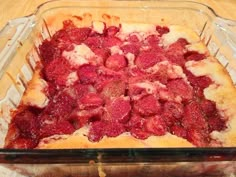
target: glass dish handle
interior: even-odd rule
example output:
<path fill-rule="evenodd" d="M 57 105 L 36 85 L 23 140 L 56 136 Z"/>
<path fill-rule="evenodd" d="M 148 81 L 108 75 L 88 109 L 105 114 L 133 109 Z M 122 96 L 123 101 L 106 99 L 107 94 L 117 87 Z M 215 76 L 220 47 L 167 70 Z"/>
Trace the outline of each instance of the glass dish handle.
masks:
<path fill-rule="evenodd" d="M 26 16 L 28 17 L 18 18 L 10 21 L 2 28 L 4 29 L 0 30 L 0 77 L 1 79 L 1 73 L 9 62 L 10 62 L 9 59 L 14 53 L 18 47 L 22 45 L 22 42 L 20 42 L 25 40 L 31 30 L 33 25 L 34 25 L 33 20 L 34 17 L 32 16 Z"/>
<path fill-rule="evenodd" d="M 229 46 L 233 52 L 234 58 L 236 58 L 236 21 L 221 18 L 217 17 L 215 21 L 216 28 L 216 33 L 219 38 L 220 39 L 222 44 L 225 45 Z"/>

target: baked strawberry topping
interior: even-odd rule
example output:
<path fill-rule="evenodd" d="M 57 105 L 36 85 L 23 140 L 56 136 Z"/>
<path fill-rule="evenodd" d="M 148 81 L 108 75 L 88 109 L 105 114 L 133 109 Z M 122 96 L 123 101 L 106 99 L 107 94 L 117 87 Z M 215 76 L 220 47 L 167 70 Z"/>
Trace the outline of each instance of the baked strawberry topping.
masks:
<path fill-rule="evenodd" d="M 149 34 L 132 32 L 124 37 L 121 28 L 123 27 L 107 26 L 103 22 L 95 23 L 90 27 L 78 28 L 70 21 L 65 21 L 63 29 L 56 32 L 51 39 L 44 40 L 40 46 L 39 50 L 43 65 L 41 76 L 49 84 L 45 93 L 50 100 L 45 108 L 30 107 L 22 105 L 13 115 L 6 140 L 6 148 L 35 148 L 41 139 L 55 135 L 71 134 L 77 130 L 85 126 L 89 128 L 87 136 L 91 142 L 97 142 L 106 137 L 116 137 L 125 132 L 138 139 L 146 139 L 151 136 L 163 136 L 168 133 L 185 139 L 197 146 L 209 146 L 212 140 L 210 135 L 211 131 L 221 131 L 226 129 L 226 120 L 219 111 L 215 102 L 205 98 L 203 90 L 213 83 L 208 76 L 196 76 L 185 67 L 185 63 L 190 60 L 200 61 L 206 58 L 206 54 L 201 54 L 196 51 L 188 51 L 186 47 L 189 43 L 185 39 L 181 38 L 165 47 L 162 44 L 162 36 L 170 31 L 168 27 L 156 26 L 156 30 Z"/>

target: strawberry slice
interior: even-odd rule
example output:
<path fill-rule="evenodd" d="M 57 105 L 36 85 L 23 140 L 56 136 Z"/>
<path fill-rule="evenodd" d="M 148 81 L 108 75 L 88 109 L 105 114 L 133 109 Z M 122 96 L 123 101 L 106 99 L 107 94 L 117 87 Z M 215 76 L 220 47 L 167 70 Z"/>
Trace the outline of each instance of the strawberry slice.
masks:
<path fill-rule="evenodd" d="M 89 131 L 88 135 L 88 139 L 93 142 L 97 142 L 102 139 L 105 134 L 105 130 L 104 127 L 106 126 L 105 122 L 101 121 L 94 121 L 96 122 L 91 122 Z"/>
<path fill-rule="evenodd" d="M 207 120 L 209 128 L 209 132 L 216 131 L 221 131 L 225 129 L 226 127 L 226 120 L 224 120 L 217 112 L 216 114 L 211 116 L 210 118 L 209 116 Z"/>
<path fill-rule="evenodd" d="M 69 38 L 72 42 L 76 44 L 80 44 L 85 40 L 86 40 L 91 32 L 91 28 L 84 27 L 82 28 L 72 28 L 66 29 L 67 35 L 68 33 Z"/>
<path fill-rule="evenodd" d="M 70 123 L 67 121 L 61 121 L 53 124 L 49 124 L 44 126 L 40 128 L 40 138 L 44 138 L 47 137 L 54 135 L 68 134 L 72 134 L 75 130 L 71 123 Z"/>
<path fill-rule="evenodd" d="M 181 38 L 179 39 L 174 43 L 169 46 L 168 47 L 166 53 L 168 60 L 171 61 L 171 62 L 181 66 L 184 66 L 185 61 L 184 56 L 185 51 L 185 47 L 188 43 L 185 39 Z"/>
<path fill-rule="evenodd" d="M 193 90 L 191 86 L 186 83 L 183 79 L 176 79 L 168 81 L 167 86 L 168 90 L 172 92 L 177 96 L 179 96 L 185 101 L 191 100 L 193 97 Z"/>
<path fill-rule="evenodd" d="M 107 124 L 105 128 L 105 132 L 106 136 L 111 137 L 116 137 L 121 134 L 125 132 L 125 130 L 124 125 L 120 123 L 115 121 L 112 121 L 108 123 Z"/>
<path fill-rule="evenodd" d="M 136 56 L 138 56 L 139 52 L 139 50 L 140 46 L 136 44 L 131 44 L 133 43 L 129 44 L 126 44 L 122 46 L 121 45 L 121 50 L 125 53 L 123 54 L 131 53 L 135 55 Z"/>
<path fill-rule="evenodd" d="M 119 38 L 110 36 L 103 38 L 103 40 L 102 47 L 105 48 L 109 48 L 113 46 L 119 46 L 123 43 L 122 42 Z"/>
<path fill-rule="evenodd" d="M 86 43 L 86 47 L 87 46 L 91 49 L 93 50 L 97 48 L 101 48 L 102 46 L 102 40 L 103 38 L 97 36 L 95 37 L 88 37 L 84 42 L 85 45 Z"/>
<path fill-rule="evenodd" d="M 146 69 L 155 65 L 155 64 L 164 60 L 166 60 L 166 58 L 163 53 L 159 52 L 161 53 L 154 51 L 156 50 L 151 50 L 147 51 L 141 51 L 137 57 L 135 61 L 135 63 L 138 67 L 142 69 Z"/>
<path fill-rule="evenodd" d="M 198 61 L 202 60 L 206 58 L 206 55 L 204 54 L 200 54 L 199 52 L 195 51 L 189 51 L 185 53 L 184 56 L 185 60 L 190 61 L 191 60 Z"/>
<path fill-rule="evenodd" d="M 108 26 L 110 27 L 106 28 L 105 33 L 107 36 L 115 36 L 115 34 L 119 32 L 120 28 L 115 26 Z"/>
<path fill-rule="evenodd" d="M 46 80 L 49 81 L 53 82 L 57 85 L 61 86 L 65 86 L 67 81 L 67 79 L 69 75 L 72 71 L 71 67 L 68 61 L 63 58 L 58 58 L 53 60 L 45 66 L 43 72 Z"/>
<path fill-rule="evenodd" d="M 106 59 L 105 65 L 106 67 L 115 71 L 118 71 L 125 68 L 127 65 L 127 61 L 125 57 L 123 56 L 125 55 L 115 54 L 113 55 L 112 55 Z"/>
<path fill-rule="evenodd" d="M 78 75 L 81 83 L 84 84 L 91 84 L 95 83 L 98 76 L 97 71 L 97 67 L 89 64 L 87 64 L 80 66 L 80 67 L 78 71 Z"/>
<path fill-rule="evenodd" d="M 169 33 L 169 31 L 170 31 L 168 27 L 164 26 L 161 26 L 157 25 L 156 27 L 156 31 L 160 34 L 158 35 L 161 36 L 164 34 Z"/>
<path fill-rule="evenodd" d="M 179 120 L 183 116 L 184 110 L 183 104 L 171 101 L 166 102 L 164 104 L 164 108 L 163 113 L 164 115 L 173 117 Z"/>
<path fill-rule="evenodd" d="M 170 132 L 174 135 L 178 136 L 179 137 L 186 138 L 187 134 L 187 132 L 184 128 L 184 127 L 178 124 L 176 124 L 172 126 Z"/>
<path fill-rule="evenodd" d="M 151 134 L 139 128 L 132 128 L 130 131 L 131 135 L 136 138 L 139 139 L 143 139 L 141 140 L 147 139 L 150 135 Z"/>
<path fill-rule="evenodd" d="M 209 143 L 209 141 L 208 132 L 206 132 L 203 130 L 193 129 L 189 129 L 191 130 L 187 130 L 187 140 L 198 147 L 204 147 L 208 145 Z"/>
<path fill-rule="evenodd" d="M 149 116 L 154 115 L 160 113 L 160 104 L 156 98 L 152 95 L 148 95 L 138 100 L 134 103 L 134 110 L 138 113 L 143 116 Z"/>
<path fill-rule="evenodd" d="M 154 135 L 160 136 L 164 135 L 167 131 L 167 127 L 163 119 L 159 116 L 155 116 L 153 117 L 147 118 L 144 124 L 144 127 L 146 131 Z"/>
<path fill-rule="evenodd" d="M 26 138 L 34 138 L 32 139 L 38 138 L 38 133 L 39 124 L 37 120 L 37 115 L 31 111 L 27 110 L 25 110 L 15 115 L 13 119 L 13 122 L 20 131 L 21 135 L 22 136 Z"/>
<path fill-rule="evenodd" d="M 216 106 L 215 102 L 205 99 L 202 99 L 200 103 L 200 105 L 203 111 L 207 116 L 211 116 L 216 114 L 217 112 Z"/>
<path fill-rule="evenodd" d="M 106 100 L 108 100 L 114 97 L 119 97 L 125 94 L 126 86 L 125 82 L 121 80 L 112 80 L 110 81 L 105 84 L 104 84 L 101 94 Z"/>
<path fill-rule="evenodd" d="M 95 93 L 89 93 L 85 95 L 79 100 L 79 105 L 80 109 L 92 109 L 103 105 L 104 102 L 100 95 Z"/>
<path fill-rule="evenodd" d="M 108 117 L 111 119 L 109 120 L 114 120 L 119 122 L 121 123 L 125 123 L 130 119 L 130 115 L 131 107 L 129 97 L 120 97 L 116 98 L 109 103 L 108 102 L 107 107 Z"/>
<path fill-rule="evenodd" d="M 143 125 L 144 125 L 145 119 L 138 115 L 134 114 L 133 114 L 130 119 L 126 124 L 125 126 L 127 130 L 131 130 L 133 128 L 137 128 L 142 129 Z"/>
<path fill-rule="evenodd" d="M 182 121 L 182 123 L 183 127 L 187 129 L 187 130 L 191 129 L 206 130 L 207 132 L 208 126 L 207 121 L 205 119 L 204 115 L 200 106 L 198 102 L 193 101 L 191 102 L 185 106 L 184 111 L 184 115 Z"/>

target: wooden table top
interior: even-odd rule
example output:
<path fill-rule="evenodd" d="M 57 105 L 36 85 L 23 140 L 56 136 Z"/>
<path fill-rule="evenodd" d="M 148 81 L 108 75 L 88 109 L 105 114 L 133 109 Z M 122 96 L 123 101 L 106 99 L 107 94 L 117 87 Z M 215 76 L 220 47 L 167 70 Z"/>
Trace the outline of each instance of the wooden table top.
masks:
<path fill-rule="evenodd" d="M 23 16 L 31 14 L 35 10 L 37 6 L 49 0 L 0 0 L 0 29 L 4 27 L 4 26 L 7 22 L 8 21 L 15 18 L 23 17 Z M 207 5 L 213 8 L 216 12 L 218 14 L 223 17 L 236 20 L 236 0 L 193 0 Z"/>

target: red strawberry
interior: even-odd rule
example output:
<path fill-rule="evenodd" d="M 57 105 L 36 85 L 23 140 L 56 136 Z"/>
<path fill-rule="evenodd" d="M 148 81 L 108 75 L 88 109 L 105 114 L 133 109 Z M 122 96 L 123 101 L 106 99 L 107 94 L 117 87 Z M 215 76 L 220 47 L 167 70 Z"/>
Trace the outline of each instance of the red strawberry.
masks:
<path fill-rule="evenodd" d="M 93 51 L 96 55 L 102 58 L 103 62 L 107 61 L 106 60 L 110 55 L 110 51 L 108 49 L 104 48 L 95 48 Z"/>
<path fill-rule="evenodd" d="M 147 44 L 154 48 L 156 49 L 154 50 L 160 50 L 160 51 L 164 49 L 160 49 L 162 48 L 158 46 L 160 45 L 158 45 L 160 40 L 160 37 L 156 35 L 149 35 L 145 40 L 146 43 L 147 41 Z"/>
<path fill-rule="evenodd" d="M 206 130 L 208 129 L 207 122 L 205 119 L 204 115 L 198 102 L 192 101 L 192 102 L 186 105 L 184 109 L 184 115 L 182 120 L 182 124 L 184 128 L 188 130 L 191 129 Z"/>
<path fill-rule="evenodd" d="M 185 61 L 184 57 L 185 49 L 185 45 L 186 45 L 189 43 L 184 39 L 181 38 L 179 39 L 174 43 L 167 47 L 169 48 L 167 49 L 166 53 L 168 60 L 172 62 L 173 63 L 177 64 L 181 66 L 184 66 Z"/>
<path fill-rule="evenodd" d="M 225 129 L 226 127 L 226 120 L 223 119 L 220 115 L 216 113 L 217 114 L 213 115 L 207 119 L 209 128 L 209 132 L 216 131 L 221 131 Z"/>
<path fill-rule="evenodd" d="M 139 128 L 132 128 L 130 131 L 131 135 L 136 138 L 139 139 L 143 139 L 143 140 L 148 138 L 150 135 L 150 133 L 146 132 Z"/>
<path fill-rule="evenodd" d="M 66 29 L 66 33 L 67 32 L 70 39 L 73 43 L 79 44 L 88 38 L 88 37 L 91 32 L 91 28 L 84 27 L 82 28 L 72 28 Z"/>
<path fill-rule="evenodd" d="M 208 145 L 209 141 L 208 132 L 206 132 L 203 130 L 198 130 L 193 128 L 188 130 L 187 131 L 187 140 L 198 147 L 204 147 Z"/>
<path fill-rule="evenodd" d="M 131 107 L 130 102 L 130 100 L 126 98 L 122 97 L 118 97 L 111 101 L 111 103 L 108 103 L 107 108 L 108 113 L 110 118 L 110 120 L 114 120 L 119 122 L 121 123 L 125 123 L 129 120 L 130 116 Z"/>
<path fill-rule="evenodd" d="M 100 121 L 94 121 L 96 122 L 92 122 L 90 125 L 90 127 L 88 135 L 88 139 L 93 142 L 97 142 L 102 139 L 105 134 L 105 128 L 106 124 L 104 122 Z"/>
<path fill-rule="evenodd" d="M 102 42 L 103 38 L 97 36 L 95 37 L 89 37 L 84 41 L 84 45 L 85 44 L 90 48 L 93 50 L 97 48 L 101 48 L 102 46 Z"/>
<path fill-rule="evenodd" d="M 138 115 L 132 115 L 130 119 L 125 126 L 128 130 L 129 130 L 133 128 L 137 128 L 142 129 L 143 125 L 144 125 L 145 119 L 141 117 Z"/>
<path fill-rule="evenodd" d="M 187 134 L 187 131 L 180 125 L 176 124 L 171 127 L 171 132 L 174 136 L 175 135 L 179 137 L 186 138 Z"/>
<path fill-rule="evenodd" d="M 195 76 L 195 75 L 185 68 L 184 67 L 184 71 L 187 76 L 188 80 L 191 84 L 192 85 L 198 87 L 203 90 L 205 88 L 209 86 L 212 82 L 210 78 L 206 76 L 198 76 L 200 77 Z"/>
<path fill-rule="evenodd" d="M 80 105 L 78 106 L 82 109 L 92 109 L 103 105 L 103 99 L 101 98 L 99 94 L 93 93 L 89 93 L 85 95 L 79 100 Z"/>
<path fill-rule="evenodd" d="M 72 71 L 70 65 L 67 60 L 66 60 L 63 58 L 58 58 L 53 60 L 45 66 L 44 70 L 43 71 L 45 75 L 47 81 L 49 81 L 53 82 L 57 85 L 64 86 L 66 85 L 67 78 L 68 76 Z"/>
<path fill-rule="evenodd" d="M 140 52 L 135 61 L 135 63 L 138 67 L 142 69 L 146 69 L 155 65 L 155 64 L 164 60 L 166 60 L 166 57 L 162 54 L 164 53 L 159 53 L 153 50 L 148 50 L 150 51 L 144 51 Z"/>
<path fill-rule="evenodd" d="M 102 44 L 102 47 L 107 48 L 109 48 L 113 46 L 118 46 L 122 44 L 122 42 L 119 38 L 115 37 L 112 37 L 108 36 L 110 37 L 105 37 Z"/>
<path fill-rule="evenodd" d="M 107 28 L 106 29 L 105 34 L 108 36 L 115 36 L 116 33 L 119 32 L 120 28 L 119 28 L 115 26 L 111 26 Z"/>
<path fill-rule="evenodd" d="M 184 110 L 183 105 L 180 103 L 175 102 L 171 101 L 169 101 L 167 102 L 164 103 L 164 108 L 163 112 L 164 110 L 163 114 L 166 115 L 173 117 L 179 120 L 183 116 Z"/>
<path fill-rule="evenodd" d="M 111 137 L 116 137 L 124 132 L 125 132 L 125 130 L 124 125 L 120 123 L 115 121 L 112 121 L 108 123 L 107 124 L 105 128 L 105 132 L 106 136 Z"/>
<path fill-rule="evenodd" d="M 138 101 L 134 103 L 134 110 L 140 114 L 144 116 L 149 116 L 157 114 L 160 112 L 160 104 L 156 98 L 152 95 L 148 95 L 144 97 L 138 100 Z"/>
<path fill-rule="evenodd" d="M 115 55 L 112 55 L 106 59 L 105 65 L 106 67 L 115 71 L 118 71 L 126 67 L 127 66 L 127 62 L 126 58 L 122 55 L 118 54 L 113 54 Z"/>
<path fill-rule="evenodd" d="M 101 95 L 106 99 L 111 99 L 113 97 L 117 97 L 121 96 L 125 94 L 126 86 L 125 82 L 121 80 L 112 80 L 108 82 L 104 85 L 104 86 L 102 90 Z"/>
<path fill-rule="evenodd" d="M 136 44 L 140 42 L 139 37 L 138 39 L 137 35 L 133 34 L 130 34 L 127 38 L 126 40 L 131 43 L 135 43 Z"/>
<path fill-rule="evenodd" d="M 68 134 L 72 134 L 75 130 L 73 126 L 67 121 L 61 121 L 53 124 L 49 124 L 44 126 L 40 128 L 40 138 L 48 137 L 53 135 Z"/>
<path fill-rule="evenodd" d="M 135 55 L 136 57 L 139 53 L 139 50 L 140 46 L 136 44 L 126 44 L 122 46 L 121 47 L 121 48 L 124 53 L 124 54 L 131 53 Z"/>
<path fill-rule="evenodd" d="M 43 110 L 42 115 L 48 115 L 48 117 L 52 117 L 57 120 L 60 119 L 65 119 L 71 112 L 76 105 L 76 101 L 65 91 L 62 91 L 55 95 L 53 99 L 50 100 L 46 108 Z"/>
<path fill-rule="evenodd" d="M 193 95 L 193 90 L 191 86 L 186 83 L 183 79 L 173 79 L 175 80 L 170 80 L 167 84 L 167 86 L 168 90 L 172 92 L 177 96 L 179 96 L 185 101 L 192 99 Z"/>
<path fill-rule="evenodd" d="M 89 64 L 87 64 L 80 66 L 80 68 L 78 70 L 78 75 L 81 83 L 84 84 L 92 84 L 96 82 L 98 76 L 97 71 L 97 67 Z"/>
<path fill-rule="evenodd" d="M 217 110 L 216 111 L 216 106 L 215 102 L 205 99 L 201 100 L 201 101 L 200 105 L 204 113 L 208 116 L 210 116 L 216 114 Z"/>
<path fill-rule="evenodd" d="M 16 114 L 13 119 L 13 123 L 14 122 L 16 126 L 20 131 L 21 136 L 25 137 L 26 138 L 31 138 L 33 139 L 38 137 L 38 132 L 39 124 L 37 119 L 37 115 L 32 112 L 28 110 L 25 110 L 21 112 Z"/>
<path fill-rule="evenodd" d="M 158 136 L 164 135 L 167 131 L 167 127 L 164 121 L 161 117 L 157 116 L 153 117 L 147 118 L 144 124 L 145 130 L 148 132 Z"/>
<path fill-rule="evenodd" d="M 44 40 L 42 44 L 39 47 L 40 55 L 42 59 L 43 62 L 48 63 L 54 59 L 54 55 L 57 49 L 55 47 L 52 43 L 51 41 L 45 40 Z"/>
<path fill-rule="evenodd" d="M 169 28 L 165 26 L 161 27 L 163 26 L 156 26 L 156 30 L 159 34 L 159 36 L 162 36 L 164 34 L 169 33 Z"/>
<path fill-rule="evenodd" d="M 202 60 L 206 58 L 206 55 L 205 54 L 201 54 L 196 51 L 188 51 L 188 52 L 184 54 L 184 56 L 185 60 L 189 61 L 190 60 L 198 61 Z"/>

